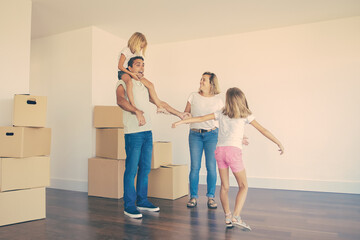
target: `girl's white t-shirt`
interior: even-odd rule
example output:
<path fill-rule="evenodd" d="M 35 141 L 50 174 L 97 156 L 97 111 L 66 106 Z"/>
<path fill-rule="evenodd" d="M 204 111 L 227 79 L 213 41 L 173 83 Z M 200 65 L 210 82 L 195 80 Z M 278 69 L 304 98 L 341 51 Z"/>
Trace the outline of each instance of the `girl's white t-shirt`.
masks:
<path fill-rule="evenodd" d="M 129 67 L 128 66 L 128 62 L 132 57 L 139 56 L 143 56 L 140 54 L 132 53 L 129 47 L 126 47 L 122 49 L 119 55 L 119 60 L 121 56 L 122 53 L 125 57 L 125 60 L 123 66 L 125 68 Z"/>
<path fill-rule="evenodd" d="M 210 97 L 205 97 L 201 95 L 197 92 L 194 92 L 189 95 L 188 101 L 191 105 L 191 115 L 194 117 L 202 116 L 213 113 L 223 108 L 224 104 L 220 96 L 219 95 L 215 95 Z M 189 128 L 204 129 L 208 130 L 215 127 L 219 127 L 218 121 L 214 120 L 209 120 L 209 121 L 198 123 L 191 123 Z"/>
<path fill-rule="evenodd" d="M 215 119 L 219 121 L 219 126 L 218 141 L 217 146 L 234 146 L 239 148 L 242 149 L 242 141 L 244 133 L 244 129 L 245 125 L 250 123 L 256 118 L 252 115 L 247 116 L 249 117 L 243 118 L 230 118 L 222 113 L 222 110 L 221 110 L 214 113 L 215 117 Z"/>

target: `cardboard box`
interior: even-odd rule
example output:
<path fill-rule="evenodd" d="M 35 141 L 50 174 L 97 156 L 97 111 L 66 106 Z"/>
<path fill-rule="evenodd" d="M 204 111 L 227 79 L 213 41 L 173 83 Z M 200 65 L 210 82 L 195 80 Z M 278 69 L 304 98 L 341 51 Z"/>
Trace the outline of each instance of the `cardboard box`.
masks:
<path fill-rule="evenodd" d="M 35 188 L 33 189 L 20 190 L 16 191 L 2 192 L 0 194 L 0 226 L 35 220 L 42 219 L 46 218 L 46 193 L 45 188 Z"/>
<path fill-rule="evenodd" d="M 50 158 L 45 156 L 40 157 L 18 158 L 0 158 L 0 192 L 12 190 L 24 189 L 31 188 L 36 188 L 50 186 Z"/>
<path fill-rule="evenodd" d="M 100 158 L 90 158 L 88 161 L 88 196 L 96 196 L 110 198 L 114 198 L 119 199 L 123 197 L 123 177 L 125 169 L 125 160 L 110 159 Z"/>
<path fill-rule="evenodd" d="M 148 196 L 157 198 L 170 199 L 172 200 L 188 195 L 189 190 L 188 181 L 188 165 L 169 165 L 167 166 L 161 166 L 160 168 L 151 170 L 149 175 L 148 186 Z"/>
<path fill-rule="evenodd" d="M 158 141 L 153 143 L 153 147 L 152 160 L 151 167 L 152 169 L 156 169 L 163 165 L 170 165 L 172 162 L 172 143 L 170 142 L 166 142 Z"/>
<path fill-rule="evenodd" d="M 13 123 L 14 126 L 42 127 L 46 127 L 47 104 L 47 97 L 43 96 L 21 95 L 16 94 L 14 97 Z"/>
<path fill-rule="evenodd" d="M 0 127 L 0 157 L 23 157 L 42 156 L 46 156 L 50 155 L 51 137 L 51 128 L 40 128 L 18 127 Z"/>
<path fill-rule="evenodd" d="M 123 110 L 118 106 L 96 106 L 94 107 L 93 124 L 95 128 L 122 128 L 124 127 L 123 122 Z"/>
<path fill-rule="evenodd" d="M 101 129 L 97 128 L 99 129 L 96 129 L 96 155 L 97 157 L 101 157 L 115 159 L 126 159 L 125 147 L 124 130 L 124 129 L 117 128 Z"/>

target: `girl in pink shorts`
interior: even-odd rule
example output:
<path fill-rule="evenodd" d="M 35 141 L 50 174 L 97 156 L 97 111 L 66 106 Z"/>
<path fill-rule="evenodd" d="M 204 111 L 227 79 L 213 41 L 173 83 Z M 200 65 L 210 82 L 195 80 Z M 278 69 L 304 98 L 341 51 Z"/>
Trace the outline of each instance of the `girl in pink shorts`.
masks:
<path fill-rule="evenodd" d="M 180 124 L 200 122 L 211 120 L 219 120 L 219 130 L 217 147 L 215 151 L 215 157 L 218 165 L 221 182 L 220 197 L 225 216 L 225 221 L 226 227 L 238 226 L 244 230 L 251 230 L 250 226 L 241 219 L 240 215 L 247 196 L 248 188 L 246 173 L 242 158 L 242 143 L 245 124 L 250 124 L 266 137 L 273 142 L 279 147 L 280 154 L 283 154 L 284 148 L 278 139 L 270 132 L 259 124 L 255 119 L 248 107 L 247 101 L 243 92 L 237 88 L 229 88 L 226 93 L 226 98 L 225 107 L 221 110 L 214 113 L 203 116 L 185 119 L 172 124 L 173 128 Z M 230 211 L 228 195 L 229 187 L 229 167 L 230 167 L 237 181 L 239 188 L 235 202 L 235 208 L 233 214 Z"/>

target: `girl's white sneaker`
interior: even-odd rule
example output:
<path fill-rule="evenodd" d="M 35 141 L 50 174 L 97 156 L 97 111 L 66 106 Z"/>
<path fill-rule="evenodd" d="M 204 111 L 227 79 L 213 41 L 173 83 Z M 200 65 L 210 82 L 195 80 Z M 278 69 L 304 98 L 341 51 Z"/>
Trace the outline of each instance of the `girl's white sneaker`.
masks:
<path fill-rule="evenodd" d="M 243 221 L 242 220 L 240 216 L 233 216 L 233 218 L 237 221 L 232 221 L 232 225 L 238 227 L 240 227 L 242 230 L 247 231 L 251 231 L 251 227 Z"/>

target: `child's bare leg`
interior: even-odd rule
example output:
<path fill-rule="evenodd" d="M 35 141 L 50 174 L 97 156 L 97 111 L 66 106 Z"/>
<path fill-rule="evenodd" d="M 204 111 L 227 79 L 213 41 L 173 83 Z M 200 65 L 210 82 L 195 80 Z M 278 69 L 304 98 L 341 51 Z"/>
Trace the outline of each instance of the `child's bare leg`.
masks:
<path fill-rule="evenodd" d="M 151 98 L 154 102 L 158 109 L 157 108 L 157 112 L 166 113 L 168 114 L 168 112 L 164 109 L 162 105 L 162 101 L 159 99 L 155 90 L 154 84 L 145 78 L 141 78 L 140 80 L 145 86 L 148 90 Z"/>
<path fill-rule="evenodd" d="M 236 199 L 234 212 L 234 216 L 240 216 L 241 211 L 244 205 L 247 195 L 248 190 L 248 186 L 245 169 L 239 172 L 233 173 L 237 181 L 239 188 Z"/>
<path fill-rule="evenodd" d="M 230 210 L 228 194 L 229 188 L 229 169 L 227 168 L 220 169 L 219 167 L 219 173 L 221 181 L 220 196 L 221 203 L 225 214 L 227 214 L 231 212 Z"/>
<path fill-rule="evenodd" d="M 126 86 L 126 91 L 129 101 L 132 106 L 136 107 L 135 105 L 133 93 L 133 85 L 130 75 L 129 75 L 125 73 L 125 74 L 122 75 L 121 79 L 125 82 Z"/>

